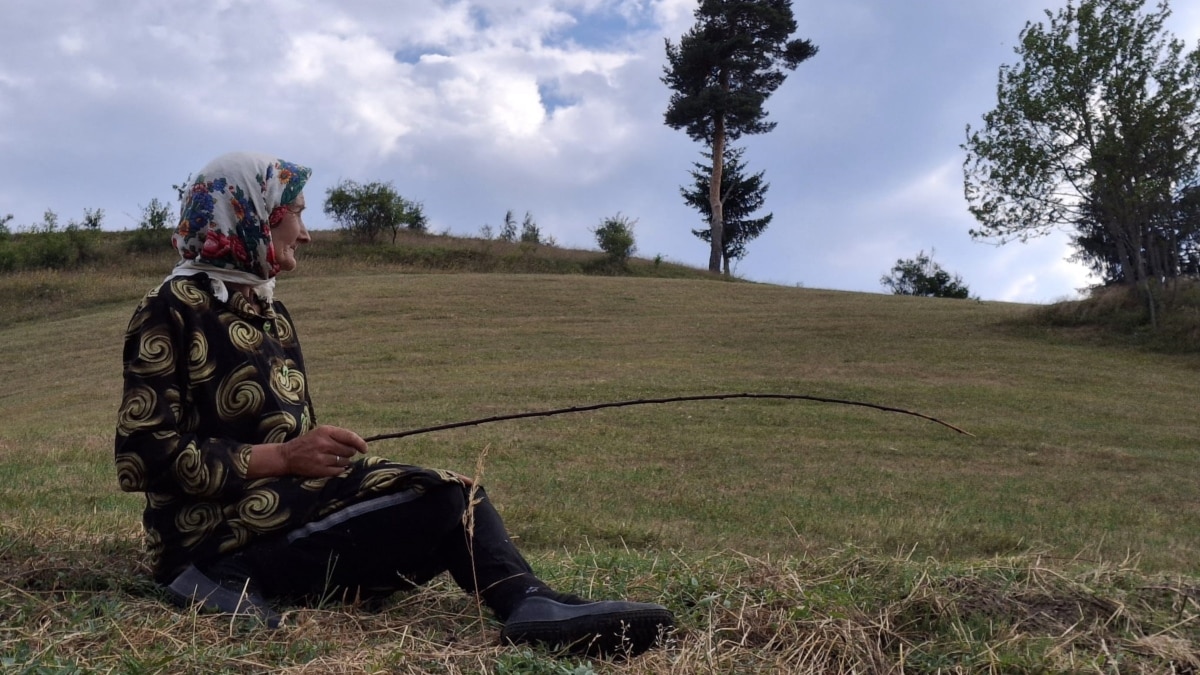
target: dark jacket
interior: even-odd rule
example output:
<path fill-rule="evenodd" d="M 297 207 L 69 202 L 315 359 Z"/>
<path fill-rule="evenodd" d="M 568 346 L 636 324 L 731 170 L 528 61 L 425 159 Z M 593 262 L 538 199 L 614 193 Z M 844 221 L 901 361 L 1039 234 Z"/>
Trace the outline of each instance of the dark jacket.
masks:
<path fill-rule="evenodd" d="M 227 304 L 213 296 L 207 276 L 173 278 L 145 296 L 129 323 L 124 344 L 124 393 L 118 416 L 115 446 L 117 476 L 122 490 L 147 493 L 143 522 L 157 580 L 167 582 L 191 562 L 205 563 L 261 537 L 282 534 L 354 503 L 398 490 L 454 480 L 449 474 L 370 457 L 352 464 L 345 472 L 332 478 L 310 479 L 292 476 L 252 479 L 246 477 L 251 445 L 286 441 L 307 432 L 316 424 L 300 346 L 287 310 L 278 300 L 261 315 L 239 294 L 232 294 Z"/>

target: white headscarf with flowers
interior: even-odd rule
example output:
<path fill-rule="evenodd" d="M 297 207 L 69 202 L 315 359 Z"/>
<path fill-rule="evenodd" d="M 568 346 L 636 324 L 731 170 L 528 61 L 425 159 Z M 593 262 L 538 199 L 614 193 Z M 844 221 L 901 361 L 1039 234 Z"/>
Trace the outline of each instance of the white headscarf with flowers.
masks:
<path fill-rule="evenodd" d="M 227 283 L 250 286 L 268 304 L 273 301 L 274 279 L 279 270 L 271 235 L 271 229 L 302 190 L 311 173 L 311 169 L 259 153 L 233 152 L 216 158 L 200 171 L 183 197 L 180 222 L 172 241 L 182 259 L 167 278 L 207 274 L 211 280 L 214 294 L 223 301 L 228 301 Z"/>

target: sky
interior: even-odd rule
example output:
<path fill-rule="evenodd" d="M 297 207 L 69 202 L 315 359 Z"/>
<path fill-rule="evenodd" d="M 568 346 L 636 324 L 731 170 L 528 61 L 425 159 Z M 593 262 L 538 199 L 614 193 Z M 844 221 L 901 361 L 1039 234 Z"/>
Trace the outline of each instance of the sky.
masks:
<path fill-rule="evenodd" d="M 0 0 L 0 215 L 13 214 L 10 228 L 39 223 L 48 208 L 63 222 L 83 219 L 84 209 L 103 209 L 105 229 L 133 229 L 150 199 L 175 200 L 173 186 L 227 150 L 265 152 L 315 169 L 307 190 L 306 222 L 312 230 L 337 227 L 320 210 L 326 190 L 343 180 L 390 182 L 402 196 L 422 203 L 433 232 L 478 237 L 486 224 L 496 231 L 510 209 L 520 222 L 528 211 L 543 233 L 565 247 L 598 249 L 592 229 L 615 214 L 635 220 L 636 254 L 706 268 L 709 246 L 690 232 L 705 225 L 679 195 L 704 147 L 662 122 L 670 91 L 662 82 L 665 39 L 676 41 L 694 22 L 695 0 L 210 0 Z M 880 278 L 898 261 L 925 251 L 984 300 L 1044 303 L 1070 298 L 1095 281 L 1074 261 L 1067 233 L 1002 246 L 974 240 L 962 187 L 965 128 L 995 106 L 998 68 L 1017 59 L 1012 49 L 1027 21 L 1041 21 L 1066 0 L 792 0 L 800 38 L 812 40 L 821 51 L 794 71 L 766 103 L 775 131 L 739 140 L 749 172 L 765 171 L 766 206 L 775 219 L 732 270 L 749 281 L 883 294 Z M 1200 3 L 1175 2 L 1168 28 L 1192 48 L 1200 37 Z"/>

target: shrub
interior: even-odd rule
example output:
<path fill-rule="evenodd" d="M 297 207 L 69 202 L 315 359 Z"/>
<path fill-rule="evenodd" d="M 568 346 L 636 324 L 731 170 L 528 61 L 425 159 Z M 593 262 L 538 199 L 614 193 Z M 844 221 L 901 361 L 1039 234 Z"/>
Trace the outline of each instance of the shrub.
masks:
<path fill-rule="evenodd" d="M 520 242 L 527 243 L 537 244 L 542 243 L 541 231 L 533 219 L 531 213 L 527 211 L 522 226 L 520 236 Z"/>
<path fill-rule="evenodd" d="M 629 218 L 618 213 L 614 216 L 607 218 L 593 230 L 599 247 L 607 256 L 609 262 L 615 265 L 624 266 L 636 248 L 633 232 L 633 228 L 637 221 Z"/>
<path fill-rule="evenodd" d="M 517 226 L 511 210 L 507 210 L 505 217 L 499 233 L 499 240 L 507 242 L 515 242 L 517 239 Z"/>
<path fill-rule="evenodd" d="M 967 299 L 970 291 L 959 275 L 952 275 L 932 260 L 933 252 L 926 255 L 922 249 L 914 259 L 898 260 L 891 270 L 891 274 L 881 277 L 881 284 L 892 291 L 894 295 L 903 295 Z"/>
<path fill-rule="evenodd" d="M 157 251 L 169 246 L 172 230 L 170 226 L 171 210 L 166 204 L 157 198 L 153 198 L 146 206 L 142 207 L 142 214 L 136 230 L 126 244 L 126 251 L 133 253 Z"/>
<path fill-rule="evenodd" d="M 30 226 L 14 234 L 8 231 L 7 224 L 11 217 L 0 219 L 0 223 L 3 227 L 3 249 L 0 253 L 0 270 L 35 269 L 68 269 L 95 260 L 98 256 L 97 241 L 103 216 L 103 210 L 85 210 L 85 218 L 82 224 L 72 221 L 65 227 L 59 225 L 57 213 L 48 209 L 44 213 L 42 222 Z"/>
<path fill-rule="evenodd" d="M 44 212 L 42 223 L 31 225 L 19 239 L 19 249 L 18 253 L 22 266 L 28 268 L 66 269 L 73 261 L 72 242 L 67 233 L 59 227 L 57 214 L 49 209 Z"/>

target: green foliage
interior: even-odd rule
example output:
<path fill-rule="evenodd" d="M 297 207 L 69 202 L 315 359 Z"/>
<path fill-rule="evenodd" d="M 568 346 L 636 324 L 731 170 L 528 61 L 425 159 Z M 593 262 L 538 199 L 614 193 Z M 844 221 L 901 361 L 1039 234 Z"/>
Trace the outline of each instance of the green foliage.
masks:
<path fill-rule="evenodd" d="M 64 227 L 59 224 L 59 217 L 54 211 L 47 209 L 44 213 L 42 222 L 21 229 L 15 234 L 8 230 L 7 225 L 12 216 L 5 217 L 0 223 L 3 227 L 3 235 L 0 239 L 0 271 L 10 271 L 24 269 L 68 269 L 95 261 L 98 255 L 97 243 L 103 218 L 103 209 L 85 209 L 85 216 L 82 223 L 71 221 Z"/>
<path fill-rule="evenodd" d="M 38 268 L 62 269 L 69 266 L 75 257 L 72 250 L 72 240 L 69 234 L 59 226 L 57 214 L 49 209 L 44 212 L 42 223 L 32 225 L 21 239 L 23 263 L 25 267 Z"/>
<path fill-rule="evenodd" d="M 969 290 L 959 275 L 951 275 L 932 259 L 933 252 L 926 254 L 922 249 L 914 259 L 898 259 L 890 274 L 881 277 L 881 284 L 897 295 L 921 296 L 965 299 L 969 297 Z"/>
<path fill-rule="evenodd" d="M 676 44 L 666 41 L 667 65 L 662 79 L 673 91 L 665 118 L 666 124 L 676 129 L 683 129 L 695 140 L 712 145 L 719 136 L 734 141 L 744 134 L 766 133 L 775 127 L 773 122 L 767 122 L 766 99 L 785 81 L 786 73 L 817 53 L 817 49 L 809 40 L 789 39 L 797 28 L 789 0 L 702 0 L 694 13 L 696 23 Z"/>
<path fill-rule="evenodd" d="M 542 237 L 540 229 L 534 220 L 531 213 L 527 211 L 522 224 L 520 235 L 520 241 L 524 243 L 534 244 L 538 244 L 542 243 Z"/>
<path fill-rule="evenodd" d="M 0 272 L 11 271 L 17 267 L 17 256 L 13 246 L 9 244 L 12 234 L 7 224 L 13 220 L 13 214 L 7 214 L 0 218 Z"/>
<path fill-rule="evenodd" d="M 422 204 L 406 199 L 398 194 L 391 183 L 375 182 L 360 184 L 351 180 L 344 180 L 327 190 L 324 212 L 334 220 L 350 238 L 371 243 L 376 242 L 381 234 L 390 233 L 393 244 L 401 228 L 422 232 L 426 231 L 428 223 Z"/>
<path fill-rule="evenodd" d="M 103 218 L 103 209 L 92 209 L 84 208 L 84 219 L 80 226 L 89 231 L 95 232 L 101 230 Z"/>
<path fill-rule="evenodd" d="M 726 144 L 745 134 L 762 134 L 774 129 L 775 123 L 767 121 L 766 100 L 785 81 L 786 73 L 817 53 L 817 47 L 807 40 L 789 39 L 797 27 L 789 0 L 702 0 L 694 13 L 697 22 L 676 44 L 666 41 L 667 64 L 662 81 L 673 90 L 665 117 L 665 123 L 672 128 L 685 130 L 690 137 L 708 146 L 711 160 L 710 183 L 722 187 Z M 710 192 L 710 272 L 719 272 L 725 255 L 723 204 L 717 190 Z"/>
<path fill-rule="evenodd" d="M 0 272 L 9 272 L 20 268 L 20 260 L 16 248 L 6 241 L 0 241 Z"/>
<path fill-rule="evenodd" d="M 1043 23 L 1027 23 L 1016 50 L 1019 63 L 1000 66 L 997 107 L 985 115 L 983 129 L 967 129 L 964 186 L 970 210 L 980 224 L 971 236 L 1003 242 L 1040 236 L 1060 227 L 1073 228 L 1079 258 L 1110 283 L 1143 284 L 1200 272 L 1200 219 L 1191 207 L 1200 179 L 1200 47 L 1185 54 L 1184 45 L 1163 28 L 1170 9 L 1166 0 L 1145 12 L 1146 0 L 1073 0 Z"/>
<path fill-rule="evenodd" d="M 495 664 L 495 675 L 596 675 L 596 671 L 585 661 L 573 662 L 552 657 L 543 651 L 526 648 L 517 651 L 502 654 Z"/>
<path fill-rule="evenodd" d="M 157 198 L 153 198 L 150 202 L 142 208 L 142 213 L 137 228 L 126 244 L 126 250 L 130 252 L 146 252 L 159 250 L 170 246 L 172 230 L 170 225 L 171 217 L 171 208 Z"/>
<path fill-rule="evenodd" d="M 515 242 L 517 239 L 517 225 L 511 209 L 506 212 L 504 220 L 499 233 L 499 240 L 507 242 Z"/>
<path fill-rule="evenodd" d="M 723 220 L 722 253 L 725 274 L 730 275 L 730 260 L 744 258 L 747 243 L 761 234 L 774 218 L 770 213 L 760 218 L 751 218 L 752 214 L 762 208 L 769 185 L 764 182 L 762 171 L 749 176 L 744 175 L 745 165 L 741 158 L 745 149 L 729 146 L 726 151 L 722 174 L 720 195 L 723 206 Z M 680 191 L 686 203 L 699 211 L 706 223 L 711 223 L 712 211 L 710 198 L 711 173 L 708 169 L 710 165 L 695 162 L 692 174 L 694 182 L 690 188 L 681 186 Z M 692 230 L 693 234 L 704 241 L 712 243 L 712 228 Z M 711 153 L 705 152 L 704 156 L 711 160 Z"/>
<path fill-rule="evenodd" d="M 608 262 L 616 266 L 624 266 L 636 248 L 634 233 L 634 226 L 637 221 L 618 213 L 616 215 L 604 219 L 600 225 L 592 229 L 599 247 L 607 256 Z"/>

